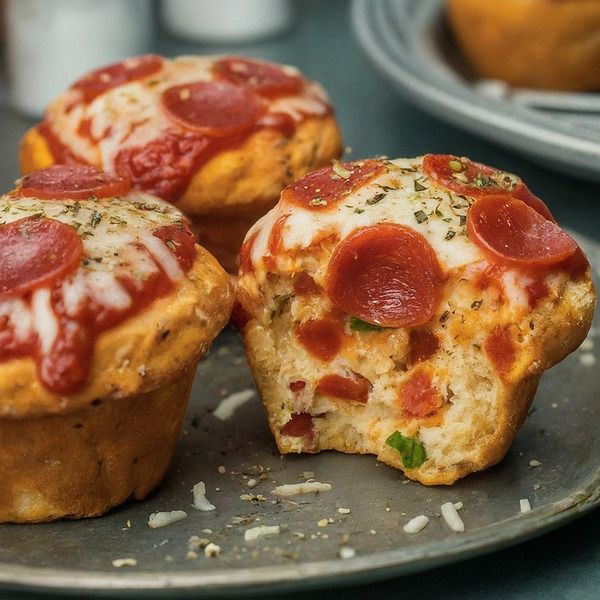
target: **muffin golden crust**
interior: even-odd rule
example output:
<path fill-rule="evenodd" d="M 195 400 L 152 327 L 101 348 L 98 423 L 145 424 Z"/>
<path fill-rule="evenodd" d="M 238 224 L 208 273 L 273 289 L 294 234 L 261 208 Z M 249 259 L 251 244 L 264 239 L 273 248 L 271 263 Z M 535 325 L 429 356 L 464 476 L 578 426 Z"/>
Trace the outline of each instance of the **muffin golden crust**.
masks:
<path fill-rule="evenodd" d="M 486 78 L 503 80 L 516 87 L 527 87 L 554 90 L 567 90 L 580 91 L 600 89 L 600 74 L 597 67 L 600 56 L 600 41 L 597 34 L 600 29 L 600 7 L 595 0 L 500 0 L 493 2 L 482 2 L 478 0 L 448 0 L 449 21 L 459 44 L 466 57 L 477 73 Z"/>
<path fill-rule="evenodd" d="M 236 321 L 242 331 L 249 360 L 280 452 L 318 452 L 329 448 L 350 453 L 370 453 L 424 484 L 451 484 L 459 478 L 497 463 L 504 456 L 526 415 L 542 373 L 580 345 L 590 327 L 595 299 L 587 261 L 576 243 L 556 225 L 547 207 L 514 175 L 452 155 L 429 155 L 414 159 L 358 161 L 314 172 L 285 189 L 277 207 L 250 229 L 242 250 Z"/>
<path fill-rule="evenodd" d="M 87 167 L 54 167 L 21 179 L 16 190 L 0 198 L 3 219 L 0 228 L 0 340 L 0 428 L 3 440 L 0 521 L 27 522 L 100 515 L 131 496 L 141 499 L 161 480 L 169 464 L 198 362 L 228 320 L 234 296 L 230 279 L 213 257 L 195 242 L 185 218 L 177 209 L 155 197 L 128 189 L 127 183 Z"/>
<path fill-rule="evenodd" d="M 257 214 L 261 216 L 275 204 L 283 187 L 308 171 L 328 163 L 341 153 L 340 133 L 324 90 L 317 83 L 305 80 L 296 69 L 238 57 L 182 57 L 170 60 L 155 56 L 142 56 L 98 70 L 77 82 L 49 106 L 43 123 L 28 131 L 21 143 L 20 162 L 22 173 L 59 163 L 84 163 L 130 179 L 136 189 L 151 193 L 175 204 L 191 217 L 211 252 L 211 230 L 204 220 L 234 218 L 245 223 L 244 234 Z M 236 253 L 243 238 L 234 227 L 231 233 L 224 231 Z M 226 258 L 233 262 L 235 253 Z"/>

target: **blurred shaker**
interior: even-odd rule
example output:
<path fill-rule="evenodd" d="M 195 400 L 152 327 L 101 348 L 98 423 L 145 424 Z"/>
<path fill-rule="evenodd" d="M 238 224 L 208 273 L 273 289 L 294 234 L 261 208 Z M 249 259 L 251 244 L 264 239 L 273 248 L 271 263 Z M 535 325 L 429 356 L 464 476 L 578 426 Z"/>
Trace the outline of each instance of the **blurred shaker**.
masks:
<path fill-rule="evenodd" d="M 291 26 L 294 14 L 292 0 L 162 0 L 161 5 L 163 20 L 170 33 L 193 41 L 213 43 L 227 43 L 255 41 L 281 33 Z"/>
<path fill-rule="evenodd" d="M 89 70 L 127 57 L 145 52 L 149 47 L 151 31 L 151 5 L 149 0 L 6 0 L 6 30 L 11 99 L 13 106 L 20 112 L 33 117 L 39 117 L 51 99 Z"/>

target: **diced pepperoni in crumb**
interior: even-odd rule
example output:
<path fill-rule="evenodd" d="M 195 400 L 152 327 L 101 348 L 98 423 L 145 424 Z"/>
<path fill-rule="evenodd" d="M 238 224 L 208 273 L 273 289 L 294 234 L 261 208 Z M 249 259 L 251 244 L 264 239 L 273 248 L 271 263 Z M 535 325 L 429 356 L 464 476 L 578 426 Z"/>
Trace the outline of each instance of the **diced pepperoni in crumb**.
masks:
<path fill-rule="evenodd" d="M 498 325 L 494 329 L 486 338 L 484 344 L 484 348 L 487 354 L 496 367 L 496 369 L 501 376 L 506 376 L 512 368 L 516 360 L 517 354 L 517 348 L 511 334 L 509 325 L 502 326 Z"/>
<path fill-rule="evenodd" d="M 440 346 L 439 340 L 433 332 L 426 330 L 411 330 L 409 336 L 410 360 L 411 366 L 426 360 L 433 356 L 436 353 Z"/>
<path fill-rule="evenodd" d="M 303 271 L 296 274 L 293 279 L 293 287 L 295 294 L 299 296 L 316 295 L 320 294 L 322 290 L 318 284 L 314 281 L 313 277 L 306 272 Z"/>
<path fill-rule="evenodd" d="M 307 413 L 297 413 L 292 415 L 290 420 L 281 428 L 281 434 L 292 437 L 296 437 L 313 436 L 313 428 L 312 417 Z"/>
<path fill-rule="evenodd" d="M 409 379 L 402 384 L 399 395 L 400 404 L 404 412 L 410 416 L 417 417 L 425 417 L 434 413 L 442 405 L 442 398 L 438 391 L 433 387 L 432 382 L 431 375 L 424 371 L 417 371 L 411 375 Z"/>
<path fill-rule="evenodd" d="M 297 380 L 289 383 L 289 388 L 293 393 L 299 392 L 305 389 L 306 385 L 306 381 L 302 380 Z"/>
<path fill-rule="evenodd" d="M 343 343 L 343 326 L 336 320 L 328 318 L 311 320 L 295 327 L 295 335 L 300 344 L 312 355 L 325 362 L 331 361 L 341 350 Z"/>
<path fill-rule="evenodd" d="M 316 392 L 324 396 L 362 403 L 366 403 L 372 386 L 369 380 L 357 373 L 353 373 L 348 377 L 342 376 L 335 374 L 326 375 L 319 380 L 316 386 Z"/>

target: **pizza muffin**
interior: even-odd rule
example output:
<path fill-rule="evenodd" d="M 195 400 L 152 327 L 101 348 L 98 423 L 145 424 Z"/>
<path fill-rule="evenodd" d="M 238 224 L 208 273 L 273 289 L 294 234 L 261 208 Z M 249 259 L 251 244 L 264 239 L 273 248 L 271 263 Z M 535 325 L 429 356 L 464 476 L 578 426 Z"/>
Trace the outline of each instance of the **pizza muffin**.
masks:
<path fill-rule="evenodd" d="M 184 414 L 197 363 L 228 319 L 233 299 L 230 278 L 210 254 L 195 243 L 188 221 L 177 208 L 146 193 L 131 191 L 128 182 L 88 166 L 54 166 L 22 178 L 14 191 L 0 197 L 0 437 L 3 446 L 0 455 L 0 522 L 34 522 L 99 515 L 130 497 L 143 498 L 160 482 L 168 466 Z"/>
<path fill-rule="evenodd" d="M 458 43 L 469 62 L 478 74 L 484 77 L 503 80 L 514 86 L 556 90 L 600 90 L 600 72 L 597 66 L 600 60 L 600 4 L 595 0 L 496 0 L 492 1 L 470 0 L 448 0 L 448 11 L 449 21 Z"/>
<path fill-rule="evenodd" d="M 249 227 L 275 204 L 283 187 L 310 170 L 326 164 L 341 153 L 340 133 L 326 94 L 319 84 L 305 79 L 295 68 L 236 57 L 181 57 L 171 60 L 148 54 L 96 70 L 75 83 L 49 106 L 42 123 L 28 131 L 21 143 L 20 162 L 22 173 L 59 163 L 92 165 L 130 180 L 134 188 L 153 194 L 173 203 L 190 216 L 200 241 L 230 270 L 237 270 L 236 259 L 239 248 Z"/>
<path fill-rule="evenodd" d="M 587 260 L 574 240 L 557 225 L 547 207 L 514 175 L 455 156 L 428 154 L 425 158 L 357 161 L 319 170 L 286 187 L 277 206 L 250 230 L 242 248 L 238 300 L 234 313 L 276 442 L 282 453 L 313 452 L 330 449 L 351 453 L 369 453 L 424 484 L 451 484 L 459 478 L 497 463 L 504 456 L 526 415 L 542 373 L 576 348 L 583 341 L 591 322 L 595 298 Z"/>

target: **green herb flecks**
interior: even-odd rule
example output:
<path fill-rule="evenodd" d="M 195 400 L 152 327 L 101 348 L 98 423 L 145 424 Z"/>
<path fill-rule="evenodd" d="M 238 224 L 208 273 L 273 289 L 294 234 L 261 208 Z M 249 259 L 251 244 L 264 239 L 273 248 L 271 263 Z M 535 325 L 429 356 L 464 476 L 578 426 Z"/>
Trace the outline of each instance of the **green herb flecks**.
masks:
<path fill-rule="evenodd" d="M 386 328 L 373 324 L 369 323 L 360 319 L 356 317 L 350 317 L 350 328 L 352 331 L 363 332 L 381 332 Z"/>
<path fill-rule="evenodd" d="M 386 197 L 386 193 L 379 193 L 374 196 L 366 201 L 367 205 L 373 205 L 379 203 L 382 199 Z"/>
<path fill-rule="evenodd" d="M 427 215 L 423 210 L 419 210 L 414 213 L 415 218 L 418 224 L 419 223 L 420 224 L 428 220 L 428 216 Z"/>
<path fill-rule="evenodd" d="M 94 210 L 91 215 L 90 220 L 90 228 L 95 229 L 101 221 L 102 220 L 102 216 L 98 211 Z"/>
<path fill-rule="evenodd" d="M 454 238 L 456 234 L 456 232 L 452 230 L 448 230 L 447 234 L 446 232 L 445 240 L 448 241 Z"/>
<path fill-rule="evenodd" d="M 412 469 L 418 468 L 428 459 L 424 445 L 419 441 L 414 438 L 403 436 L 399 431 L 395 431 L 386 439 L 385 444 L 390 447 L 395 449 L 399 454 L 405 468 Z"/>
<path fill-rule="evenodd" d="M 428 188 L 421 182 L 424 180 L 415 179 L 414 182 L 414 191 L 417 192 L 426 191 Z"/>

